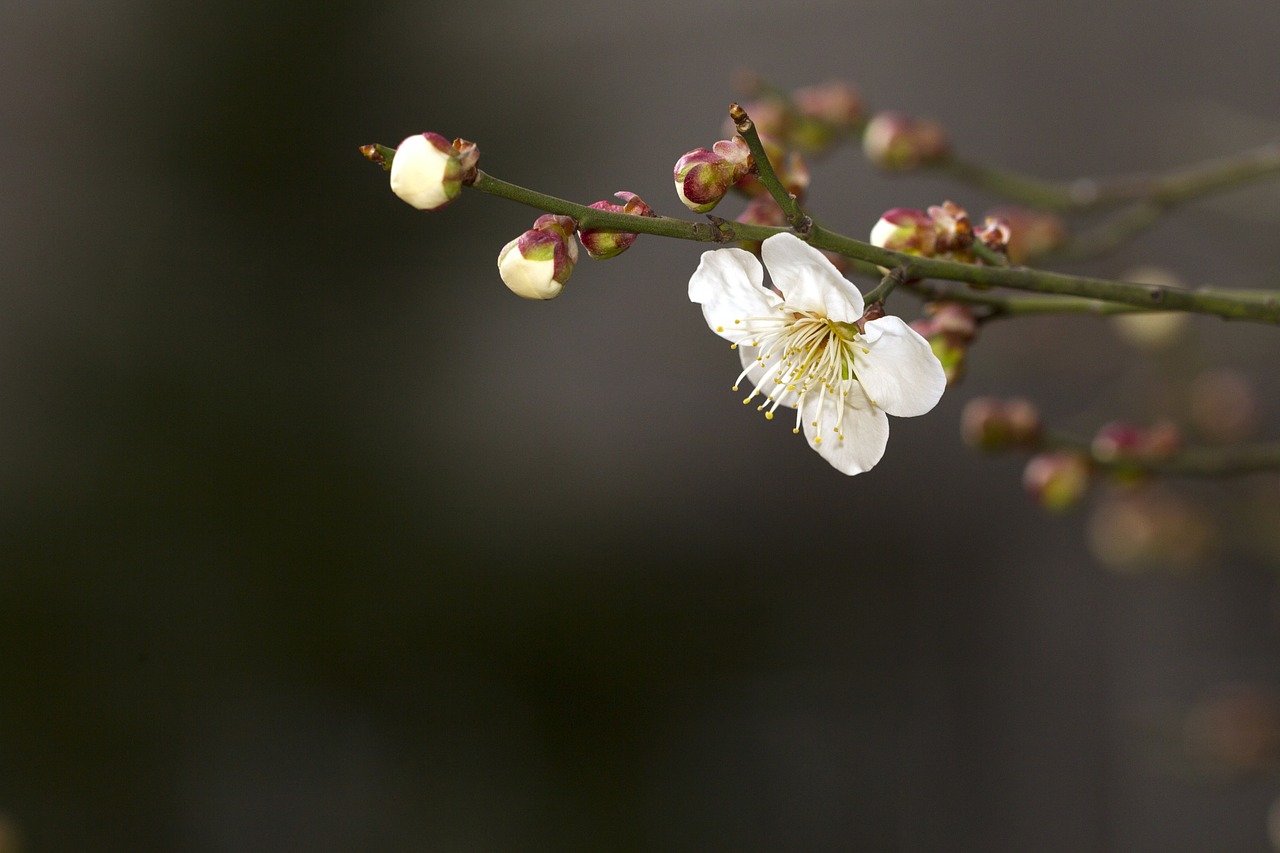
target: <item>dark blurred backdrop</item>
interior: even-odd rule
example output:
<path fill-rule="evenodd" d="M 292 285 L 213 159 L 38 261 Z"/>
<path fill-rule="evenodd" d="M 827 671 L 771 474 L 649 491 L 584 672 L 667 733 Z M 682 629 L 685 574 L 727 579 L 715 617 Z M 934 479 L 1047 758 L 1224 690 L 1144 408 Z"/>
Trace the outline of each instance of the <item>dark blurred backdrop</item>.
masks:
<path fill-rule="evenodd" d="M 355 147 L 427 130 L 478 141 L 486 171 L 585 203 L 625 189 L 678 216 L 669 170 L 680 153 L 718 139 L 735 69 L 752 68 L 785 87 L 847 77 L 872 104 L 941 119 L 965 154 L 1055 179 L 1164 168 L 1255 145 L 1277 135 L 1280 5 L 1251 2 L 957 4 L 929 2 L 451 4 L 48 0 L 0 5 L 0 851 L 48 851 L 1071 850 L 1267 850 L 1267 810 L 1280 791 L 1274 687 L 1280 685 L 1274 553 L 1224 527 L 1201 566 L 1115 572 L 1087 550 L 1089 509 L 1050 518 L 1022 496 L 1019 460 L 978 458 L 962 446 L 956 425 L 964 400 L 980 394 L 1028 394 L 1059 423 L 1087 430 L 1114 416 L 1148 418 L 1160 409 L 1153 367 L 1097 320 L 1065 318 L 993 326 L 973 354 L 970 377 L 925 418 L 896 421 L 885 462 L 864 477 L 840 477 L 783 426 L 748 415 L 729 388 L 737 362 L 687 301 L 686 283 L 703 247 L 644 237 L 618 261 L 580 264 L 562 299 L 537 305 L 514 298 L 495 275 L 496 252 L 537 214 L 475 193 L 433 216 L 402 205 Z M 1116 276 L 1137 263 L 1163 262 L 1193 284 L 1276 286 L 1280 205 L 1274 184 L 1189 206 L 1125 250 L 1078 270 Z M 848 149 L 815 166 L 811 206 L 830 225 L 863 235 L 884 209 L 956 199 L 977 213 L 992 199 L 931 177 L 886 178 Z M 1173 365 L 1231 366 L 1258 384 L 1265 431 L 1276 435 L 1275 330 L 1196 320 Z M 1193 498 L 1238 518 L 1244 506 L 1271 524 L 1273 477 L 1191 489 Z"/>

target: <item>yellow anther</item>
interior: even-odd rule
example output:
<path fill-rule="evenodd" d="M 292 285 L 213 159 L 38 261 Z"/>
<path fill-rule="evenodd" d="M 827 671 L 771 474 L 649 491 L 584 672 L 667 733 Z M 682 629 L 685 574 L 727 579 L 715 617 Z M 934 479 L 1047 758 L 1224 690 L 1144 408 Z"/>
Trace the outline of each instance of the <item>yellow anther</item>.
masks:
<path fill-rule="evenodd" d="M 738 391 L 740 387 L 736 384 L 732 386 L 731 390 Z"/>
<path fill-rule="evenodd" d="M 717 326 L 716 329 L 717 332 L 722 332 L 724 331 L 724 327 L 722 326 Z"/>
<path fill-rule="evenodd" d="M 739 346 L 735 343 L 736 344 L 731 344 L 730 349 L 732 350 L 736 350 Z"/>
<path fill-rule="evenodd" d="M 748 398 L 743 399 L 742 403 L 745 405 L 745 404 L 749 404 L 751 400 L 751 397 L 746 397 Z"/>
<path fill-rule="evenodd" d="M 739 319 L 735 319 L 734 322 L 736 324 L 740 324 L 741 320 Z"/>
<path fill-rule="evenodd" d="M 775 414 L 771 411 L 767 411 L 766 410 L 765 415 L 766 420 L 772 420 Z"/>
<path fill-rule="evenodd" d="M 820 444 L 822 443 L 822 439 L 819 435 L 818 437 L 815 437 L 814 442 L 816 444 Z"/>
<path fill-rule="evenodd" d="M 799 428 L 793 428 L 793 434 L 797 434 L 800 432 Z"/>

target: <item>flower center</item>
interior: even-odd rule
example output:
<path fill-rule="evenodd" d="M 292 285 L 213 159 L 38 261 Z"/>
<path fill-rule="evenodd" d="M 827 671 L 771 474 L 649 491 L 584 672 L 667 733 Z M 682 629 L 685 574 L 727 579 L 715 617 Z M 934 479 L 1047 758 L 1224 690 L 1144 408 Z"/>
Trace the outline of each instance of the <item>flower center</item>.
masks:
<path fill-rule="evenodd" d="M 758 408 L 770 420 L 779 405 L 794 405 L 797 412 L 794 433 L 800 431 L 802 409 L 809 395 L 817 395 L 813 425 L 817 430 L 814 443 L 821 443 L 823 413 L 827 396 L 832 395 L 837 402 L 834 432 L 843 441 L 842 425 L 844 409 L 851 388 L 857 380 L 854 370 L 854 353 L 859 335 L 857 327 L 835 322 L 813 313 L 792 311 L 782 316 L 759 317 L 736 320 L 745 334 L 739 343 L 757 348 L 755 361 L 740 374 L 734 388 L 753 370 L 764 370 L 753 390 L 743 402 L 747 404 L 760 394 L 766 398 Z"/>

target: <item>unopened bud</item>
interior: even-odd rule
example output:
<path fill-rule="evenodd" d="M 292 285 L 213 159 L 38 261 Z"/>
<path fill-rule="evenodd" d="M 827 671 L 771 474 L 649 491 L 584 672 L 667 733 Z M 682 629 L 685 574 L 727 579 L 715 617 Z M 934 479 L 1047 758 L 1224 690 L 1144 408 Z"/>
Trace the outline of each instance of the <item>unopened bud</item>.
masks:
<path fill-rule="evenodd" d="M 1088 488 L 1091 469 L 1088 459 L 1080 453 L 1069 451 L 1051 451 L 1036 455 L 1029 460 L 1023 475 L 1023 485 L 1028 494 L 1043 508 L 1053 512 L 1062 512 L 1072 508 L 1081 500 Z"/>
<path fill-rule="evenodd" d="M 933 302 L 925 305 L 926 316 L 908 324 L 929 342 L 932 350 L 943 366 L 948 386 L 956 384 L 963 378 L 967 364 L 967 353 L 977 331 L 977 324 L 972 311 L 968 306 L 953 302 Z"/>
<path fill-rule="evenodd" d="M 578 231 L 578 237 L 590 257 L 597 259 L 612 258 L 626 250 L 637 238 L 637 233 L 585 228 Z M 614 195 L 623 201 L 622 205 L 603 200 L 588 206 L 593 209 L 639 216 L 654 216 L 652 209 L 638 196 L 629 192 L 619 192 Z"/>
<path fill-rule="evenodd" d="M 1088 538 L 1091 552 L 1103 564 L 1114 569 L 1131 572 L 1150 567 L 1172 568 L 1185 571 L 1202 562 L 1212 549 L 1217 533 L 1208 513 L 1182 496 L 1162 487 L 1145 484 L 1137 488 L 1109 491 L 1093 510 L 1088 526 Z"/>
<path fill-rule="evenodd" d="M 1006 221 L 997 217 L 987 216 L 982 224 L 974 229 L 974 236 L 988 248 L 993 251 L 1007 255 L 1011 232 L 1010 227 Z"/>
<path fill-rule="evenodd" d="M 921 211 L 907 208 L 895 208 L 884 213 L 871 231 L 870 240 L 872 244 L 887 250 L 928 257 L 935 255 L 937 241 L 937 233 L 934 221 L 929 215 Z"/>
<path fill-rule="evenodd" d="M 474 143 L 459 139 L 451 143 L 438 134 L 428 132 L 407 137 L 396 150 L 390 169 L 390 186 L 395 194 L 417 209 L 429 211 L 439 210 L 451 203 L 461 192 L 462 186 L 475 178 L 479 152 Z"/>
<path fill-rule="evenodd" d="M 860 93 L 851 84 L 841 81 L 833 81 L 794 90 L 790 96 L 798 118 L 789 138 L 792 143 L 811 152 L 823 152 L 842 137 L 857 131 L 865 121 L 865 112 Z"/>
<path fill-rule="evenodd" d="M 969 250 L 973 242 L 974 232 L 967 211 L 949 200 L 940 205 L 929 206 L 927 212 L 934 223 L 936 234 L 935 253 L 965 257 L 957 259 L 972 260 Z"/>
<path fill-rule="evenodd" d="M 939 124 L 925 120 L 916 120 L 898 112 L 882 112 L 875 115 L 867 124 L 863 133 L 863 150 L 868 159 L 877 166 L 891 171 L 907 171 L 945 158 L 949 152 L 949 144 L 945 132 Z"/>
<path fill-rule="evenodd" d="M 969 401 L 962 412 L 961 421 L 962 438 L 969 446 L 986 451 L 999 451 L 1018 448 L 1033 448 L 1039 446 L 1043 429 L 1041 418 L 1037 407 L 1029 401 L 1021 398 L 1003 399 L 992 397 L 979 397 Z"/>
<path fill-rule="evenodd" d="M 571 274 L 578 257 L 577 243 L 572 238 L 577 224 L 570 217 L 547 214 L 538 218 L 531 229 L 506 245 L 499 254 L 498 266 L 503 282 L 517 295 L 527 299 L 546 300 L 557 297 Z"/>
<path fill-rule="evenodd" d="M 989 211 L 987 222 L 997 221 L 1003 223 L 1007 228 L 1005 253 L 1012 263 L 1021 264 L 1050 252 L 1062 245 L 1067 235 L 1066 225 L 1061 218 L 1051 213 L 1013 206 L 1008 206 Z"/>
<path fill-rule="evenodd" d="M 749 173 L 751 166 L 750 151 L 742 137 L 735 137 L 731 140 L 723 140 L 716 143 L 711 150 L 701 148 L 688 152 L 679 159 L 674 170 L 674 180 L 677 192 L 682 202 L 694 212 L 704 213 L 712 210 L 735 184 Z"/>
<path fill-rule="evenodd" d="M 1096 434 L 1090 448 L 1093 457 L 1101 462 L 1122 463 L 1126 461 L 1147 462 L 1168 459 L 1182 447 L 1181 432 L 1174 423 L 1166 421 L 1158 423 L 1150 428 L 1120 421 L 1105 424 Z"/>
<path fill-rule="evenodd" d="M 1194 425 L 1207 440 L 1223 443 L 1237 442 L 1250 438 L 1256 431 L 1259 421 L 1259 405 L 1257 392 L 1251 383 L 1238 372 L 1228 369 L 1218 369 L 1205 372 L 1196 377 L 1190 388 L 1190 417 Z"/>

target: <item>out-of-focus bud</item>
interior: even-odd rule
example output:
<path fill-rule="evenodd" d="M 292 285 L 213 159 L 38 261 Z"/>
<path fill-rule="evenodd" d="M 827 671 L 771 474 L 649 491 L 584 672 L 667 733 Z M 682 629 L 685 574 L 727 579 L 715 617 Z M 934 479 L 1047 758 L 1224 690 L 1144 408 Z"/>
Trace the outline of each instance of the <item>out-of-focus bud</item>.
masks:
<path fill-rule="evenodd" d="M 819 85 L 796 89 L 791 94 L 792 105 L 798 117 L 790 136 L 791 143 L 812 152 L 823 152 L 840 138 L 858 130 L 865 121 L 865 111 L 862 99 L 857 89 L 845 81 L 830 81 Z"/>
<path fill-rule="evenodd" d="M 996 208 L 988 213 L 986 220 L 1002 222 L 1007 228 L 1005 253 L 1012 263 L 1021 264 L 1054 250 L 1065 241 L 1067 234 L 1066 225 L 1060 217 L 1050 213 L 1013 206 Z"/>
<path fill-rule="evenodd" d="M 462 186 L 475 178 L 479 152 L 475 144 L 458 138 L 452 144 L 438 134 L 427 132 L 407 137 L 396 150 L 390 169 L 390 185 L 393 192 L 403 200 L 418 209 L 429 211 L 439 210 L 451 203 L 461 192 Z"/>
<path fill-rule="evenodd" d="M 787 191 L 796 197 L 798 201 L 803 201 L 810 182 L 810 172 L 801 154 L 797 151 L 786 152 L 783 148 L 769 138 L 761 138 L 762 146 L 777 177 Z M 769 194 L 768 190 L 758 177 L 756 172 L 753 168 L 736 182 L 734 189 L 751 198 Z"/>
<path fill-rule="evenodd" d="M 884 213 L 871 231 L 870 240 L 872 244 L 887 250 L 928 257 L 935 255 L 937 243 L 937 232 L 934 220 L 927 214 L 921 211 L 907 208 L 894 208 Z"/>
<path fill-rule="evenodd" d="M 925 305 L 926 316 L 908 324 L 929 342 L 932 350 L 943 366 L 948 386 L 956 384 L 965 374 L 968 348 L 976 336 L 977 324 L 972 311 L 968 306 L 952 302 L 932 302 Z"/>
<path fill-rule="evenodd" d="M 1115 421 L 1100 427 L 1091 444 L 1091 453 L 1099 462 L 1122 462 L 1126 461 L 1145 462 L 1168 459 L 1182 448 L 1182 433 L 1174 423 L 1166 421 L 1160 422 L 1149 428 L 1126 422 Z"/>
<path fill-rule="evenodd" d="M 595 229 L 579 229 L 578 235 L 582 245 L 590 257 L 597 259 L 612 258 L 626 250 L 637 238 L 637 233 L 610 231 Z M 591 209 L 641 216 L 654 216 L 652 209 L 638 196 L 629 192 L 619 192 L 614 195 L 623 201 L 622 205 L 603 200 L 590 205 Z"/>
<path fill-rule="evenodd" d="M 782 227 L 787 225 L 788 221 L 785 214 L 774 199 L 770 195 L 766 194 L 752 197 L 743 212 L 734 221 L 745 224 L 775 227 Z M 741 247 L 758 255 L 760 251 L 761 241 L 741 240 Z"/>
<path fill-rule="evenodd" d="M 1036 405 L 1022 398 L 1003 399 L 992 397 L 979 397 L 969 401 L 962 412 L 961 421 L 962 438 L 969 446 L 986 451 L 1000 451 L 1018 448 L 1033 448 L 1039 445 L 1043 429 L 1041 418 Z"/>
<path fill-rule="evenodd" d="M 1167 349 L 1180 341 L 1190 321 L 1190 315 L 1184 312 L 1167 311 L 1163 312 L 1144 312 L 1120 314 L 1111 318 L 1112 325 L 1120 337 L 1130 344 L 1140 349 L 1153 350 Z M 1158 267 L 1140 267 L 1124 273 L 1123 279 L 1135 283 L 1180 288 L 1186 286 L 1170 272 Z"/>
<path fill-rule="evenodd" d="M 994 251 L 1007 255 L 1011 232 L 1010 227 L 1006 221 L 997 217 L 987 216 L 981 226 L 974 229 L 974 236 L 988 248 Z"/>
<path fill-rule="evenodd" d="M 946 254 L 956 259 L 968 262 L 973 260 L 969 250 L 972 245 L 974 233 L 967 211 L 949 200 L 940 205 L 929 206 L 927 212 L 935 225 L 936 236 L 935 253 Z"/>
<path fill-rule="evenodd" d="M 578 257 L 577 242 L 572 238 L 577 225 L 570 217 L 547 214 L 536 219 L 533 227 L 504 247 L 498 256 L 498 267 L 502 279 L 511 291 L 526 299 L 547 300 L 558 296 L 571 274 Z"/>
<path fill-rule="evenodd" d="M 1247 773 L 1273 772 L 1280 767 L 1280 697 L 1259 685 L 1233 685 L 1199 701 L 1187 716 L 1184 729 L 1185 745 L 1190 756 L 1204 769 L 1214 774 L 1234 776 Z"/>
<path fill-rule="evenodd" d="M 744 110 L 750 118 L 757 132 L 766 144 L 772 143 L 776 146 L 787 145 L 792 137 L 793 115 L 786 102 L 776 95 L 770 95 L 743 105 Z M 731 136 L 737 133 L 736 121 L 729 117 L 724 126 L 724 132 Z"/>
<path fill-rule="evenodd" d="M 1088 525 L 1088 536 L 1091 553 L 1103 564 L 1118 571 L 1135 572 L 1150 568 L 1174 569 L 1184 571 L 1193 568 L 1207 556 L 1217 535 L 1208 514 L 1179 495 L 1158 486 L 1148 483 L 1136 488 L 1111 491 L 1095 506 Z"/>
<path fill-rule="evenodd" d="M 679 159 L 674 170 L 674 183 L 681 201 L 694 212 L 705 213 L 713 209 L 730 189 L 751 170 L 751 161 L 749 148 L 741 137 L 735 137 L 731 140 L 722 140 L 714 144 L 711 150 L 701 148 L 688 152 Z"/>
<path fill-rule="evenodd" d="M 1089 460 L 1082 454 L 1070 451 L 1051 451 L 1035 455 L 1029 460 L 1023 474 L 1023 485 L 1028 494 L 1043 508 L 1053 512 L 1062 512 L 1072 508 L 1079 503 L 1088 488 L 1091 470 Z"/>
<path fill-rule="evenodd" d="M 1218 369 L 1204 372 L 1195 378 L 1190 387 L 1190 417 L 1197 430 L 1208 440 L 1221 443 L 1237 442 L 1253 437 L 1259 422 L 1259 406 L 1255 389 L 1241 374 L 1229 369 Z"/>
<path fill-rule="evenodd" d="M 942 126 L 933 121 L 913 119 L 901 113 L 886 111 L 874 115 L 863 130 L 863 150 L 868 159 L 874 164 L 884 169 L 894 171 L 907 171 L 945 158 L 949 152 L 949 143 Z"/>

